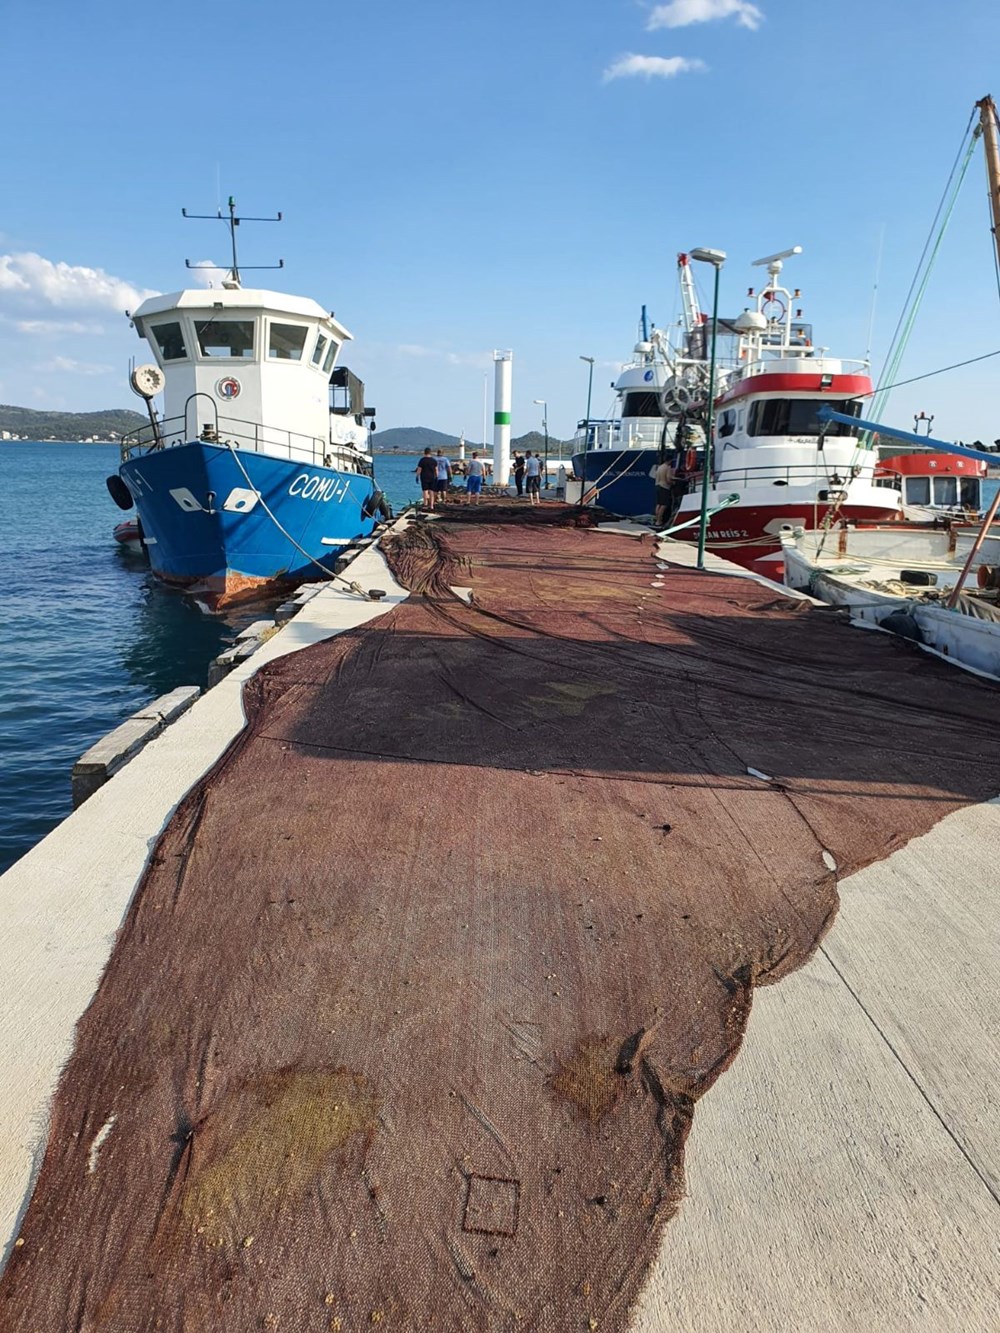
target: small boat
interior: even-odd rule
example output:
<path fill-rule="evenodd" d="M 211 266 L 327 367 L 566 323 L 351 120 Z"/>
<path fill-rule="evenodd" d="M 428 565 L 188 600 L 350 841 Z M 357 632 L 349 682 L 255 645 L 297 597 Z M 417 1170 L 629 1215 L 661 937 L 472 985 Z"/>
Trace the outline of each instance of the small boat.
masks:
<path fill-rule="evenodd" d="M 785 585 L 850 612 L 851 620 L 882 627 L 929 646 L 955 662 L 1000 679 L 1000 524 L 956 523 L 947 528 L 916 524 L 854 525 L 844 523 L 833 529 L 808 530 L 790 526 L 781 534 Z"/>
<path fill-rule="evenodd" d="M 370 533 L 389 509 L 375 485 L 370 443 L 374 411 L 364 405 L 364 384 L 337 360 L 351 334 L 329 311 L 308 298 L 243 287 L 237 262 L 235 203 L 230 198 L 228 220 L 234 260 L 219 288 L 187 290 L 147 299 L 131 317 L 138 334 L 148 342 L 156 361 L 133 370 L 132 386 L 147 402 L 151 424 L 123 438 L 120 470 L 107 481 L 113 498 L 123 509 L 135 505 L 152 570 L 159 579 L 195 594 L 210 609 L 286 588 L 331 569 L 344 547 Z M 152 398 L 163 392 L 164 416 L 154 413 Z"/>
<path fill-rule="evenodd" d="M 121 550 L 130 555 L 144 555 L 145 551 L 142 541 L 140 524 L 137 518 L 124 519 L 113 528 L 113 537 Z"/>

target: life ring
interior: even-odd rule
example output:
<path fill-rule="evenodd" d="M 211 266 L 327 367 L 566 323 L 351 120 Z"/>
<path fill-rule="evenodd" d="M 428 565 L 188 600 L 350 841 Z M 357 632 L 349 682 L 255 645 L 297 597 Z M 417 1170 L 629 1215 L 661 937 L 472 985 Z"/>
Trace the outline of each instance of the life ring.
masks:
<path fill-rule="evenodd" d="M 787 314 L 787 307 L 780 297 L 773 295 L 767 295 L 761 306 L 760 312 L 768 321 L 768 323 L 780 323 L 784 321 Z M 776 306 L 780 308 L 780 315 L 773 315 L 766 312 L 764 308 L 766 306 L 771 307 Z"/>
<path fill-rule="evenodd" d="M 690 449 L 686 452 L 684 465 L 686 473 L 691 474 L 697 469 L 697 450 Z"/>

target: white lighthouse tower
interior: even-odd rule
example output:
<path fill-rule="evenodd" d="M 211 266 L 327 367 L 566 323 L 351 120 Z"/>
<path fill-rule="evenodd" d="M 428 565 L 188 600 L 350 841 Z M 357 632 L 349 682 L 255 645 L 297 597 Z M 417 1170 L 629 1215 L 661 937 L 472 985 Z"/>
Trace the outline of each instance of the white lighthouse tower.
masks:
<path fill-rule="evenodd" d="M 493 355 L 495 367 L 494 422 L 493 479 L 495 484 L 507 486 L 510 470 L 512 351 L 495 351 Z"/>

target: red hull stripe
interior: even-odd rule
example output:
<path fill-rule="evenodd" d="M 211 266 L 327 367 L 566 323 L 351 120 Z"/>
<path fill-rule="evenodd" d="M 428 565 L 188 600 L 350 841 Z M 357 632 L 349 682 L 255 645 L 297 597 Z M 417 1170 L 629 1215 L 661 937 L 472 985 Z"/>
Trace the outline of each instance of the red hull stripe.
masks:
<path fill-rule="evenodd" d="M 822 375 L 818 373 L 809 374 L 796 373 L 792 374 L 766 374 L 754 376 L 741 380 L 719 398 L 718 403 L 728 403 L 752 394 L 795 392 L 799 393 L 820 394 L 834 398 L 845 398 L 865 396 L 872 394 L 872 384 L 870 378 L 864 375 L 833 375 L 831 383 L 825 387 L 821 386 Z"/>

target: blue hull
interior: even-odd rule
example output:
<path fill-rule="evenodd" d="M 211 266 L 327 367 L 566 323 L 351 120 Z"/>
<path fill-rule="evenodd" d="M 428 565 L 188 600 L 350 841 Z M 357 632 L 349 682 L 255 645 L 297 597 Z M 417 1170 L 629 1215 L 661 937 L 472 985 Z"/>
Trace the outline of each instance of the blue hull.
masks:
<path fill-rule="evenodd" d="M 655 511 L 655 494 L 654 473 L 661 459 L 658 448 L 589 450 L 575 454 L 572 459 L 574 475 L 584 480 L 584 495 L 596 489 L 597 494 L 587 498 L 606 510 L 625 517 L 652 517 Z"/>
<path fill-rule="evenodd" d="M 364 516 L 363 507 L 373 494 L 374 482 L 366 475 L 244 451 L 232 452 L 225 446 L 196 441 L 143 454 L 122 464 L 120 474 L 136 502 L 152 569 L 164 581 L 199 589 L 219 603 L 258 591 L 268 584 L 291 584 L 318 574 L 315 561 L 329 570 L 347 542 L 373 532 L 377 516 Z"/>

